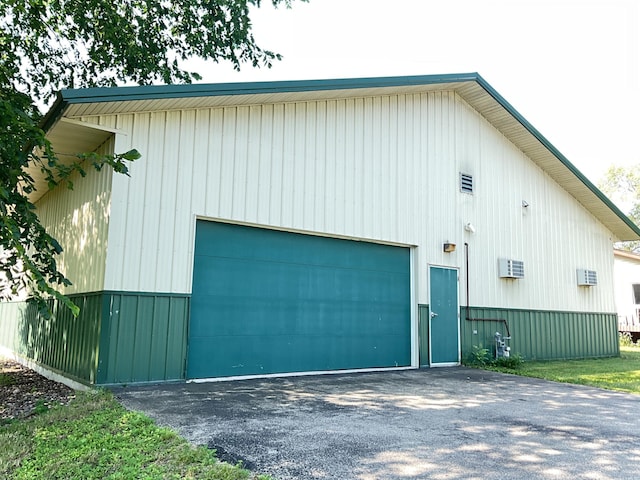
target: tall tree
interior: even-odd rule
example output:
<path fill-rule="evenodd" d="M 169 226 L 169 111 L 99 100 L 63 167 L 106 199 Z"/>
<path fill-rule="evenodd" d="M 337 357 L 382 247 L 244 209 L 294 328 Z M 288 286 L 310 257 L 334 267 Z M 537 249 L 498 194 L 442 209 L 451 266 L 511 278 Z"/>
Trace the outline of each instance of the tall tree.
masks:
<path fill-rule="evenodd" d="M 611 165 L 597 186 L 614 201 L 629 217 L 636 225 L 640 225 L 640 165 L 626 166 L 619 166 Z M 631 241 L 627 242 L 621 242 L 615 247 L 638 253 L 640 253 L 640 241 Z"/>
<path fill-rule="evenodd" d="M 184 70 L 180 65 L 183 60 L 198 57 L 215 62 L 228 61 L 236 71 L 244 64 L 269 67 L 281 56 L 258 46 L 252 32 L 250 9 L 262 5 L 259 0 L 0 0 L 0 299 L 10 298 L 23 289 L 27 289 L 43 314 L 50 314 L 45 298 L 52 296 L 63 302 L 77 314 L 79 308 L 57 290 L 71 283 L 58 268 L 56 258 L 63 248 L 41 225 L 34 205 L 29 199 L 37 187 L 26 169 L 34 167 L 44 175 L 51 189 L 59 185 L 73 186 L 69 178 L 73 171 L 85 175 L 85 168 L 111 168 L 121 173 L 127 174 L 127 162 L 139 158 L 136 150 L 112 155 L 98 155 L 79 152 L 76 161 L 70 164 L 61 162 L 41 127 L 42 115 L 38 106 L 48 104 L 59 89 L 118 85 L 122 83 L 188 83 L 201 78 L 197 73 Z M 293 0 L 271 0 L 272 5 L 290 7 Z"/>

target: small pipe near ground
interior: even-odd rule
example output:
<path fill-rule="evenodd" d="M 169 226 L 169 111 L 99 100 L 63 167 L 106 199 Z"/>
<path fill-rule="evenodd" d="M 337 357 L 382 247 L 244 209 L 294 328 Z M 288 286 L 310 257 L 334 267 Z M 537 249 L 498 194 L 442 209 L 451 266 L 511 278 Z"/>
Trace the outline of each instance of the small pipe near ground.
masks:
<path fill-rule="evenodd" d="M 506 336 L 503 338 L 511 338 L 509 327 L 507 320 L 503 318 L 476 318 L 469 315 L 470 308 L 469 297 L 470 284 L 469 279 L 469 245 L 466 241 L 464 244 L 465 250 L 465 265 L 466 287 L 466 313 L 465 317 L 467 321 L 491 322 L 498 323 L 503 323 L 505 327 L 506 331 Z"/>

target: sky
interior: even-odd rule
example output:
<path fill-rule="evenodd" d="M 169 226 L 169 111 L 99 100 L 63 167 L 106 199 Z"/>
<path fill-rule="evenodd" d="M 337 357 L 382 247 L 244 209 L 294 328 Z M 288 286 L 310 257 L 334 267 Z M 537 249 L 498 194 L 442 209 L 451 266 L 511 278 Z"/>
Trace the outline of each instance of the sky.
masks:
<path fill-rule="evenodd" d="M 195 61 L 190 65 L 202 74 L 206 83 L 441 74 L 477 72 L 566 157 L 596 185 L 610 165 L 640 165 L 640 0 L 310 0 L 308 4 L 294 1 L 292 9 L 272 8 L 270 0 L 263 0 L 263 6 L 252 13 L 254 34 L 259 46 L 280 53 L 284 58 L 270 69 L 255 69 L 248 65 L 235 73 L 229 64 L 213 65 Z"/>

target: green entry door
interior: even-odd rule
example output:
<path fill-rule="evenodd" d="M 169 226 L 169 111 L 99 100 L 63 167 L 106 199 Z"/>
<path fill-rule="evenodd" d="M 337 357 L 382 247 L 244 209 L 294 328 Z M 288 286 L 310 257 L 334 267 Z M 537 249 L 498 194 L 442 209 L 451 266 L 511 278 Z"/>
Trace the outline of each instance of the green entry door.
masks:
<path fill-rule="evenodd" d="M 431 266 L 429 270 L 430 280 L 430 310 L 429 314 L 430 366 L 447 366 L 458 365 L 460 361 L 459 318 L 458 291 L 458 271 L 455 269 Z"/>
<path fill-rule="evenodd" d="M 187 378 L 202 378 L 381 367 L 411 366 L 410 252 L 407 248 L 197 220 L 187 360 Z"/>

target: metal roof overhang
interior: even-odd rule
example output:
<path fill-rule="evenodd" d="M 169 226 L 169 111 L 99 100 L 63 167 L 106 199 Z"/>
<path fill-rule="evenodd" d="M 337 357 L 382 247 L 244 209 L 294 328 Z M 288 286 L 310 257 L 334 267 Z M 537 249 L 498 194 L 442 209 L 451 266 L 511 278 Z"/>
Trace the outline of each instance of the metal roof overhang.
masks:
<path fill-rule="evenodd" d="M 57 101 L 45 118 L 43 125 L 57 150 L 63 145 L 65 134 L 75 138 L 79 145 L 86 132 L 76 130 L 69 132 L 64 129 L 82 127 L 66 123 L 70 119 L 85 116 L 243 105 L 321 100 L 399 94 L 410 94 L 441 90 L 454 91 L 480 114 L 607 227 L 618 240 L 640 240 L 640 229 L 623 213 L 568 160 L 477 73 L 460 74 L 325 80 L 155 86 L 146 86 L 65 90 L 59 93 Z M 87 149 L 99 139 L 95 137 L 87 136 Z M 91 151 L 78 149 L 72 145 L 65 145 L 65 151 Z M 84 123 L 84 129 L 91 129 Z"/>
<path fill-rule="evenodd" d="M 60 118 L 47 132 L 47 137 L 51 143 L 61 163 L 68 164 L 78 161 L 77 154 L 91 152 L 96 150 L 115 133 L 124 133 L 117 130 L 68 118 Z M 43 173 L 35 166 L 30 166 L 27 171 L 35 181 L 35 191 L 28 196 L 33 204 L 48 192 L 48 184 Z"/>

